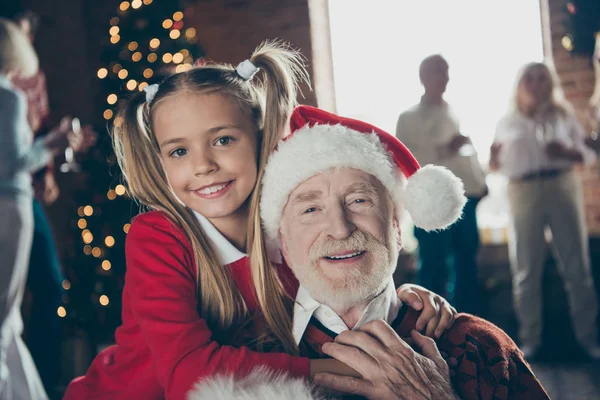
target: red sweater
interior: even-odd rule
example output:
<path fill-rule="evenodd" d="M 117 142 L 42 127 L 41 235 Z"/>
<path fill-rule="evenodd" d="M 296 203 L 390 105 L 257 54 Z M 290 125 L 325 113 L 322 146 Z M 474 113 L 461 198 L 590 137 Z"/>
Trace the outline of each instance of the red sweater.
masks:
<path fill-rule="evenodd" d="M 64 400 L 97 399 L 126 400 L 133 399 L 184 399 L 186 394 L 199 379 L 220 372 L 244 374 L 257 365 L 265 365 L 275 370 L 286 371 L 293 376 L 309 377 L 309 358 L 295 357 L 282 353 L 257 353 L 245 347 L 236 348 L 219 344 L 204 321 L 197 313 L 196 275 L 191 246 L 182 230 L 170 222 L 164 214 L 154 211 L 137 216 L 131 226 L 126 240 L 126 282 L 123 292 L 122 324 L 115 333 L 116 344 L 98 354 L 86 374 L 72 381 L 66 391 Z M 227 266 L 250 311 L 255 312 L 258 308 L 247 256 Z M 293 282 L 291 270 L 281 268 L 285 282 Z M 288 289 L 292 292 L 298 288 L 292 283 Z"/>

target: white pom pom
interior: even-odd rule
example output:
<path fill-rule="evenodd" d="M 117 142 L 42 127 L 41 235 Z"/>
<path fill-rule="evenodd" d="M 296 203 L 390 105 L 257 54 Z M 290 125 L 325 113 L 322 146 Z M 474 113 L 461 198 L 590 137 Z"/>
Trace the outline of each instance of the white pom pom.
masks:
<path fill-rule="evenodd" d="M 443 229 L 451 225 L 461 217 L 462 210 L 467 200 L 464 194 L 464 189 L 462 181 L 446 168 L 432 165 L 427 165 L 419 170 L 409 178 L 405 191 L 404 205 L 416 226 L 428 231 Z"/>

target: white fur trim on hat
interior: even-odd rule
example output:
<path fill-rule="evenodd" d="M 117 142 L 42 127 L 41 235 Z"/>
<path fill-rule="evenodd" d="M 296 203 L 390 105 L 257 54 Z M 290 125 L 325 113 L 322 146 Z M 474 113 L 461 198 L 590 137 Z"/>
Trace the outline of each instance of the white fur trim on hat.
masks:
<path fill-rule="evenodd" d="M 409 178 L 405 189 L 403 202 L 415 225 L 427 231 L 443 229 L 453 224 L 461 216 L 462 210 L 467 200 L 464 194 L 463 182 L 450 171 L 442 166 L 426 165 L 418 170 Z"/>
<path fill-rule="evenodd" d="M 286 374 L 273 372 L 265 367 L 260 367 L 250 372 L 248 376 L 236 379 L 233 374 L 229 375 L 219 375 L 203 379 L 195 385 L 187 395 L 187 400 L 276 400 L 285 399 L 308 400 L 319 400 L 324 398 L 316 388 L 312 386 L 303 379 L 290 377 Z"/>
<path fill-rule="evenodd" d="M 293 133 L 293 136 L 280 143 L 278 148 L 270 157 L 264 174 L 260 208 L 265 232 L 271 240 L 277 238 L 282 214 L 291 192 L 300 184 L 315 175 L 333 168 L 352 168 L 360 170 L 376 177 L 391 194 L 398 192 L 397 187 L 399 182 L 396 165 L 388 155 L 376 134 L 365 134 L 341 125 L 325 125 L 306 126 Z"/>

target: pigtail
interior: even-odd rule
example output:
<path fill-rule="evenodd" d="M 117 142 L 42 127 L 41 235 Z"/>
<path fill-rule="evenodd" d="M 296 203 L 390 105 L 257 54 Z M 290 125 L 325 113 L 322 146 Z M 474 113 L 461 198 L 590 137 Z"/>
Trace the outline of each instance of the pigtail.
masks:
<path fill-rule="evenodd" d="M 298 349 L 292 334 L 292 311 L 293 300 L 287 295 L 279 278 L 268 257 L 261 227 L 260 212 L 260 185 L 268 156 L 274 151 L 279 140 L 283 137 L 289 117 L 296 103 L 297 89 L 300 81 L 309 81 L 302 56 L 290 48 L 274 42 L 266 42 L 257 48 L 250 60 L 257 67 L 263 71 L 262 89 L 264 94 L 264 120 L 262 133 L 261 154 L 259 161 L 257 189 L 253 193 L 250 203 L 248 233 L 248 247 L 250 251 L 250 262 L 256 291 L 269 331 L 273 333 L 286 351 L 291 354 L 298 354 Z"/>

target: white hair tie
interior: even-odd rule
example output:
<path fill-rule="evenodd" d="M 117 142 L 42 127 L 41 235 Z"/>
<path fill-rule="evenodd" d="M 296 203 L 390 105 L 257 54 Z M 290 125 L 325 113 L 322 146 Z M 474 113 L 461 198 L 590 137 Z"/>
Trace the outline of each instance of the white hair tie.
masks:
<path fill-rule="evenodd" d="M 146 99 L 146 103 L 151 103 L 155 96 L 159 88 L 158 84 L 147 85 L 144 89 Z"/>
<path fill-rule="evenodd" d="M 250 81 L 259 70 L 250 60 L 247 59 L 238 64 L 237 68 L 236 66 L 236 71 L 239 76 L 246 81 Z"/>

